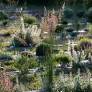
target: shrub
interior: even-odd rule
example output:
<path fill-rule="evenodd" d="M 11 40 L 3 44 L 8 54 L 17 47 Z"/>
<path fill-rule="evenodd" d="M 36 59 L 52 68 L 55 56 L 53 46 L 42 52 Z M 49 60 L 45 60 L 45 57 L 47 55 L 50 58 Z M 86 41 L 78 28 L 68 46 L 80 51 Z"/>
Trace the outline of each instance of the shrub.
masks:
<path fill-rule="evenodd" d="M 79 45 L 82 50 L 90 48 L 92 48 L 92 40 L 88 38 L 84 38 L 80 40 Z"/>
<path fill-rule="evenodd" d="M 74 29 L 72 28 L 67 28 L 66 31 L 70 33 L 74 31 Z"/>
<path fill-rule="evenodd" d="M 3 26 L 6 26 L 8 23 L 8 21 L 3 21 Z"/>
<path fill-rule="evenodd" d="M 45 44 L 40 44 L 36 49 L 36 55 L 39 56 L 50 56 L 51 52 L 51 47 L 49 45 Z"/>
<path fill-rule="evenodd" d="M 28 73 L 28 69 L 30 69 L 36 67 L 37 67 L 37 63 L 35 59 L 26 57 L 27 56 L 24 56 L 20 57 L 17 61 L 16 63 L 15 61 L 15 67 L 21 71 L 21 74 L 27 74 Z"/>
<path fill-rule="evenodd" d="M 63 19 L 61 20 L 61 24 L 66 25 L 68 24 L 67 20 Z"/>
<path fill-rule="evenodd" d="M 70 56 L 63 55 L 61 56 L 56 57 L 56 61 L 60 63 L 66 64 L 72 61 L 71 60 L 69 57 Z"/>
<path fill-rule="evenodd" d="M 24 15 L 24 23 L 31 24 L 32 24 L 36 23 L 37 19 L 35 17 L 27 15 Z"/>
<path fill-rule="evenodd" d="M 64 29 L 65 28 L 61 25 L 58 25 L 56 28 L 55 32 L 58 33 L 62 32 Z"/>
<path fill-rule="evenodd" d="M 75 52 L 80 51 L 80 49 L 79 45 L 75 45 L 74 48 L 74 50 L 77 51 Z"/>
<path fill-rule="evenodd" d="M 78 45 L 75 46 L 74 49 L 75 51 L 81 51 L 81 50 L 84 50 L 87 51 L 88 50 L 89 51 L 89 49 L 91 49 L 92 48 L 92 40 L 88 38 L 82 38 L 82 39 L 80 39 L 79 43 L 78 43 Z M 91 51 L 91 50 L 90 51 Z"/>

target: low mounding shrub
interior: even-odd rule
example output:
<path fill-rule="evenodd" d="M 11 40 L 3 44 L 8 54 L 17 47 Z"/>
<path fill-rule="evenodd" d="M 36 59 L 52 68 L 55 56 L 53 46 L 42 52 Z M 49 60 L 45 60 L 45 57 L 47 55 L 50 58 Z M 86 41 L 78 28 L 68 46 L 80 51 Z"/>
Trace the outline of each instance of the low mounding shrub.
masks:
<path fill-rule="evenodd" d="M 8 21 L 3 21 L 3 26 L 6 26 L 8 23 Z"/>
<path fill-rule="evenodd" d="M 60 63 L 66 64 L 71 62 L 71 58 L 70 60 L 69 56 L 63 55 L 61 56 L 56 57 L 56 61 Z"/>
<path fill-rule="evenodd" d="M 36 55 L 39 56 L 49 56 L 51 53 L 51 47 L 49 45 L 45 44 L 40 44 L 36 49 Z"/>
<path fill-rule="evenodd" d="M 62 32 L 64 29 L 65 28 L 61 25 L 58 25 L 56 28 L 55 32 L 58 33 Z"/>
<path fill-rule="evenodd" d="M 92 48 L 92 40 L 88 38 L 84 38 L 80 40 L 79 45 L 82 50 Z"/>
<path fill-rule="evenodd" d="M 76 51 L 87 50 L 91 49 L 90 50 L 91 52 L 92 44 L 92 40 L 88 38 L 82 38 L 81 40 L 80 38 L 79 44 L 74 47 L 75 52 Z"/>
<path fill-rule="evenodd" d="M 61 24 L 66 25 L 68 24 L 67 20 L 63 19 L 61 20 Z"/>
<path fill-rule="evenodd" d="M 74 48 L 74 50 L 77 51 L 75 52 L 80 51 L 80 46 L 79 45 L 75 45 Z"/>
<path fill-rule="evenodd" d="M 74 29 L 72 28 L 67 28 L 66 31 L 70 33 L 74 31 Z"/>
<path fill-rule="evenodd" d="M 37 22 L 37 19 L 35 17 L 27 15 L 24 15 L 24 23 L 29 24 L 33 24 Z"/>

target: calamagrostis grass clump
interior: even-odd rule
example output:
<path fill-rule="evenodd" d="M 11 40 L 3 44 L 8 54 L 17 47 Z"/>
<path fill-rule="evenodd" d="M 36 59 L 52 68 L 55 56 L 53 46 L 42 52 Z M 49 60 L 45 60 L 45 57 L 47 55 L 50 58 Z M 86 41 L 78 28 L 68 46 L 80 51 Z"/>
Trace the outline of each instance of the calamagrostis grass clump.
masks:
<path fill-rule="evenodd" d="M 71 72 L 70 76 L 63 74 L 61 74 L 59 78 L 57 78 L 59 79 L 55 81 L 55 89 L 54 87 L 55 91 L 56 92 L 92 92 L 92 87 L 91 74 L 89 70 L 87 69 L 86 77 L 84 77 L 81 73 L 80 75 L 80 70 L 78 70 L 78 72 L 76 76 L 74 78 Z"/>

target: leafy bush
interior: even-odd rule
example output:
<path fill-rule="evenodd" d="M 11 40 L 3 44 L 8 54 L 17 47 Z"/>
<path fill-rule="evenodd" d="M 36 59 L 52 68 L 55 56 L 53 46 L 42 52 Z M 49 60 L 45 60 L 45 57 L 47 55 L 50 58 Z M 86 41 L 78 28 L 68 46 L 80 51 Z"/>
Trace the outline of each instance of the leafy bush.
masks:
<path fill-rule="evenodd" d="M 66 31 L 70 33 L 74 31 L 74 29 L 72 28 L 67 28 Z"/>
<path fill-rule="evenodd" d="M 39 56 L 48 56 L 46 57 L 50 56 L 51 52 L 51 48 L 50 45 L 44 44 L 40 44 L 36 49 L 36 55 Z"/>
<path fill-rule="evenodd" d="M 75 45 L 74 48 L 75 51 L 80 51 L 80 46 L 79 45 Z"/>
<path fill-rule="evenodd" d="M 24 23 L 31 24 L 33 24 L 37 22 L 37 19 L 35 17 L 27 15 L 24 15 Z"/>
<path fill-rule="evenodd" d="M 6 26 L 8 23 L 8 21 L 3 21 L 3 26 Z"/>
<path fill-rule="evenodd" d="M 80 40 L 79 45 L 82 50 L 90 48 L 92 48 L 92 40 L 88 38 L 84 38 Z"/>
<path fill-rule="evenodd" d="M 58 25 L 56 28 L 55 32 L 58 33 L 62 32 L 64 29 L 65 28 L 61 25 Z"/>
<path fill-rule="evenodd" d="M 56 61 L 59 63 L 63 64 L 67 64 L 71 62 L 72 60 L 72 58 L 67 55 L 61 55 L 60 57 L 60 55 L 56 57 Z"/>
<path fill-rule="evenodd" d="M 91 52 L 92 44 L 92 40 L 88 38 L 82 38 L 82 40 L 81 38 L 78 44 L 78 46 L 77 44 L 74 48 L 75 51 L 79 51 L 83 50 L 87 51 L 88 50 L 89 52 L 89 48 Z"/>
<path fill-rule="evenodd" d="M 27 74 L 28 73 L 28 69 L 34 68 L 38 66 L 36 60 L 32 58 L 29 58 L 25 56 L 21 56 L 23 57 L 19 58 L 15 64 L 15 67 L 19 70 L 20 70 L 22 74 Z"/>
<path fill-rule="evenodd" d="M 66 25 L 68 24 L 67 20 L 65 20 L 64 17 L 61 21 L 61 24 Z"/>

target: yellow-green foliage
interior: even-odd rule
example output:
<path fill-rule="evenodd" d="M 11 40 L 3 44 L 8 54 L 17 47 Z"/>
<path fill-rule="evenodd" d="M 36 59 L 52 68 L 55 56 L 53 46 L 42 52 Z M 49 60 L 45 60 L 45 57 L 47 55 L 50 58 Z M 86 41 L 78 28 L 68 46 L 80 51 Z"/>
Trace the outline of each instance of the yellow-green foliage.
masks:
<path fill-rule="evenodd" d="M 89 42 L 92 43 L 92 39 L 87 38 L 84 38 L 80 39 L 79 43 L 85 42 Z"/>
<path fill-rule="evenodd" d="M 89 35 L 92 34 L 92 24 L 88 24 L 87 29 L 88 27 L 89 31 L 88 33 Z"/>
<path fill-rule="evenodd" d="M 69 63 L 73 60 L 72 57 L 68 56 L 70 55 L 65 55 L 64 54 L 56 56 L 56 61 L 60 63 Z"/>
<path fill-rule="evenodd" d="M 36 17 L 28 15 L 29 14 L 25 14 L 23 15 L 24 19 L 24 23 L 31 24 L 35 24 L 37 21 Z"/>
<path fill-rule="evenodd" d="M 79 44 L 80 48 L 84 48 L 82 49 L 86 48 L 84 49 L 91 48 L 92 46 L 92 39 L 86 38 L 82 38 L 81 40 L 80 38 Z"/>
<path fill-rule="evenodd" d="M 29 80 L 31 77 L 31 81 L 27 83 L 26 84 L 26 88 L 24 89 L 29 90 L 37 90 L 41 88 L 42 84 L 38 77 L 39 76 L 31 75 L 33 76 L 29 77 Z"/>

